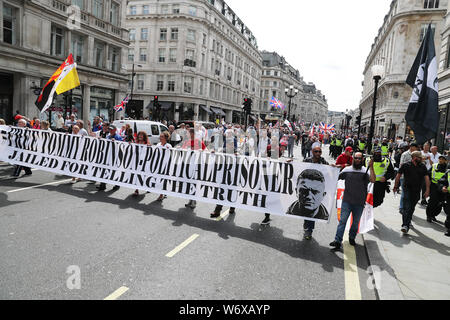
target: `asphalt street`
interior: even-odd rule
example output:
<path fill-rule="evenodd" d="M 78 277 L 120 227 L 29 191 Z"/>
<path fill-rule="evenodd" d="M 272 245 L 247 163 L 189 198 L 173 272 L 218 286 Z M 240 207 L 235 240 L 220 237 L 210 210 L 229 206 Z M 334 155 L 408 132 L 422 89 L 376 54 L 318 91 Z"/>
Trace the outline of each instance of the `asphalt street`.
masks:
<path fill-rule="evenodd" d="M 363 301 L 376 299 L 376 292 L 370 289 L 367 256 L 362 238 L 358 236 L 356 250 L 357 269 L 346 271 L 355 274 L 358 283 L 351 283 L 346 274 L 344 264 L 344 252 L 331 252 L 328 244 L 334 239 L 337 223 L 335 209 L 330 224 L 318 224 L 311 241 L 303 240 L 302 221 L 273 215 L 270 226 L 262 227 L 263 214 L 240 210 L 234 215 L 228 215 L 225 207 L 223 219 L 218 220 L 209 218 L 214 205 L 199 203 L 195 210 L 185 209 L 186 200 L 170 197 L 161 204 L 156 201 L 158 195 L 147 193 L 133 198 L 133 190 L 122 188 L 115 192 L 109 184 L 106 191 L 100 193 L 90 181 L 72 183 L 68 177 L 37 170 L 30 176 L 11 179 L 12 166 L 0 162 L 0 248 L 3 256 L 0 262 L 0 299 L 125 299 L 182 299 L 207 300 L 211 299 L 230 300 L 234 299 L 277 300 L 345 300 L 350 286 L 361 291 L 357 293 Z M 300 161 L 299 149 L 296 148 L 296 161 Z"/>

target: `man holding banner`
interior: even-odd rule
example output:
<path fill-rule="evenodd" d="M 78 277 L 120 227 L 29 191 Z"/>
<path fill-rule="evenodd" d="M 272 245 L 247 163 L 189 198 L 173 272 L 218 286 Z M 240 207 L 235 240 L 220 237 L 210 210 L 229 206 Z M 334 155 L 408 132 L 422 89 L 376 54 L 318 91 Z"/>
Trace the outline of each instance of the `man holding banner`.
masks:
<path fill-rule="evenodd" d="M 364 167 L 363 163 L 364 158 L 362 153 L 359 152 L 354 155 L 352 166 L 345 168 L 339 176 L 339 179 L 345 181 L 345 190 L 341 210 L 341 215 L 334 242 L 329 243 L 331 247 L 335 247 L 331 250 L 340 250 L 342 244 L 344 232 L 346 227 L 347 222 L 351 212 L 353 219 L 349 234 L 349 243 L 354 246 L 356 244 L 355 239 L 358 232 L 359 223 L 366 203 L 369 182 L 375 183 L 376 177 L 374 170 L 374 163 L 373 158 L 369 163 L 369 168 Z M 370 176 L 368 173 L 370 169 Z"/>

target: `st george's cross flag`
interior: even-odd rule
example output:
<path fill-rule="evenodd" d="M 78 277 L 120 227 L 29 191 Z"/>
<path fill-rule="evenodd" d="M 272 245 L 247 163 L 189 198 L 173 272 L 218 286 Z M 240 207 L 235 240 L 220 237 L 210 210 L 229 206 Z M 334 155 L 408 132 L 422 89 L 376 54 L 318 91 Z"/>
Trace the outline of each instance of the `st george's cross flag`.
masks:
<path fill-rule="evenodd" d="M 77 65 L 74 62 L 72 54 L 71 53 L 64 62 L 56 71 L 44 87 L 41 93 L 37 99 L 35 103 L 38 108 L 42 113 L 46 111 L 52 104 L 55 93 L 58 95 L 73 89 L 80 86 L 80 82 L 76 68 Z"/>
<path fill-rule="evenodd" d="M 434 33 L 430 24 L 427 31 L 411 70 L 407 78 L 406 83 L 413 88 L 412 96 L 410 102 L 405 118 L 408 124 L 414 132 L 417 144 L 422 144 L 431 139 L 435 138 L 439 125 L 438 96 L 438 79 L 437 74 L 438 70 L 437 59 L 435 52 L 434 37 Z"/>

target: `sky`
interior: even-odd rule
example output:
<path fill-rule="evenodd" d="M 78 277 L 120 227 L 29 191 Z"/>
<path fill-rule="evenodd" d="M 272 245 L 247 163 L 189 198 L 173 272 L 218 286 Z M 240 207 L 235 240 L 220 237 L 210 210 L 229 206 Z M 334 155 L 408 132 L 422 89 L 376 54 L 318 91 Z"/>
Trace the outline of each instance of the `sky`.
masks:
<path fill-rule="evenodd" d="M 372 45 L 384 20 L 389 11 L 391 0 L 276 0 L 224 0 L 253 33 L 257 40 L 259 50 L 275 51 L 286 58 L 287 62 L 299 71 L 305 82 L 312 82 L 327 97 L 329 111 L 344 111 L 358 108 L 361 97 L 364 66 Z"/>

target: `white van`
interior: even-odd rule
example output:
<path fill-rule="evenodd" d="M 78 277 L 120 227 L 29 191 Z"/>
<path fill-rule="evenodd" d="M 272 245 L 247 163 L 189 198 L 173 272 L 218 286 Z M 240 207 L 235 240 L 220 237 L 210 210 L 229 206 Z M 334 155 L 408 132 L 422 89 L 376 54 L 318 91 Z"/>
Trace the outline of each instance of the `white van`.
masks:
<path fill-rule="evenodd" d="M 169 131 L 167 127 L 163 124 L 159 122 L 140 120 L 117 120 L 112 123 L 120 130 L 124 125 L 129 124 L 134 133 L 137 129 L 137 133 L 143 131 L 147 133 L 151 144 L 154 145 L 158 144 L 160 141 L 160 134 L 165 131 Z"/>

